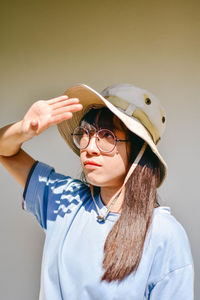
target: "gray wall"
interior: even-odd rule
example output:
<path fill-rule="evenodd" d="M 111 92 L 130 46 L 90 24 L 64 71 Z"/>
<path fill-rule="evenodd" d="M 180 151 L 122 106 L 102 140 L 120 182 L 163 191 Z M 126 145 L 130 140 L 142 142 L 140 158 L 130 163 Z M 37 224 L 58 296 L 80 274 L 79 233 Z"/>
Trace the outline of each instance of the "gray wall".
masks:
<path fill-rule="evenodd" d="M 199 237 L 199 202 L 200 136 L 199 131 L 200 103 L 199 94 L 200 74 L 199 70 L 200 56 L 200 34 L 199 1 L 126 1 L 122 0 L 94 1 L 36 1 L 4 1 L 0 9 L 1 52 L 0 59 L 0 81 L 1 91 L 0 126 L 21 119 L 30 105 L 38 99 L 47 99 L 62 94 L 65 89 L 72 84 L 83 82 L 100 91 L 105 87 L 114 83 L 129 82 L 150 90 L 160 98 L 167 111 L 167 128 L 164 138 L 161 142 L 160 149 L 169 167 L 169 174 L 164 186 L 160 189 L 161 203 L 170 206 L 174 215 L 182 223 L 190 240 L 194 259 L 196 275 L 196 299 L 200 299 L 199 280 L 200 282 Z M 1 299 L 34 300 L 38 298 L 40 278 L 40 267 L 44 234 L 32 216 L 21 210 L 22 190 L 7 173 L 0 165 L 1 211 L 0 226 L 1 230 L 0 265 Z M 78 158 L 73 155 L 61 139 L 55 126 L 23 146 L 33 157 L 55 166 L 58 171 L 79 177 L 80 169 Z"/>

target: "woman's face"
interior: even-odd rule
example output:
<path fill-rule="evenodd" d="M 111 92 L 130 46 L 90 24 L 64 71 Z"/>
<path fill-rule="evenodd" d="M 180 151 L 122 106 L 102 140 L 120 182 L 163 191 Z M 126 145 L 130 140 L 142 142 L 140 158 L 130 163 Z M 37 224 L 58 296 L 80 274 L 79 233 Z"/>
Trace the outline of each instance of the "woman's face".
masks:
<path fill-rule="evenodd" d="M 129 153 L 128 154 L 130 147 L 129 142 L 117 142 L 116 146 L 112 152 L 108 153 L 104 153 L 100 150 L 98 148 L 95 141 L 95 135 L 93 135 L 90 140 L 90 142 L 86 149 L 80 150 L 80 156 L 81 164 L 87 180 L 87 182 L 95 186 L 104 187 L 110 187 L 115 188 L 121 187 L 124 181 L 127 172 L 129 167 L 128 161 Z M 126 139 L 126 135 L 124 131 L 119 130 L 115 130 L 115 136 L 119 139 Z"/>

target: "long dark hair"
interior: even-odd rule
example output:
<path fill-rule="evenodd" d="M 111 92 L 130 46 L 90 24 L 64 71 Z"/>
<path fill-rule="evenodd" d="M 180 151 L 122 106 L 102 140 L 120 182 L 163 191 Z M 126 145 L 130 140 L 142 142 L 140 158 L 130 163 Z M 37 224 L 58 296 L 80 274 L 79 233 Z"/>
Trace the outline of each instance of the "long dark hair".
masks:
<path fill-rule="evenodd" d="M 158 159 L 148 145 L 145 152 L 145 153 L 127 182 L 125 188 L 125 195 L 120 216 L 107 236 L 104 247 L 104 256 L 103 263 L 104 273 L 101 279 L 109 282 L 122 280 L 131 273 L 136 271 L 142 256 L 146 235 L 151 222 L 154 208 L 159 205 L 157 201 L 157 187 L 159 186 L 160 178 L 160 165 Z M 114 131 L 117 128 L 125 131 L 128 139 L 131 141 L 131 147 L 129 160 L 130 164 L 134 161 L 144 142 L 144 141 L 135 134 L 128 130 L 124 124 L 109 110 L 105 107 L 102 107 L 100 117 L 99 115 L 97 125 L 95 120 L 99 110 L 93 108 L 87 112 L 81 121 L 81 127 L 86 124 L 101 128 L 107 128 Z"/>

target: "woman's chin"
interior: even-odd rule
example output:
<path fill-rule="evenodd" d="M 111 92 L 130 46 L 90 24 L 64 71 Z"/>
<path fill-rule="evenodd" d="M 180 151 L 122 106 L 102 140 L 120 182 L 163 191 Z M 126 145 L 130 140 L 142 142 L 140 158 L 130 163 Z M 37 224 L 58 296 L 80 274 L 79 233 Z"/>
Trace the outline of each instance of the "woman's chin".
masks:
<path fill-rule="evenodd" d="M 87 174 L 86 176 L 85 174 L 87 182 L 92 185 L 95 186 L 101 187 L 103 184 L 104 183 L 100 180 L 96 180 L 96 178 L 93 178 L 95 177 L 91 175 L 93 174 Z"/>
<path fill-rule="evenodd" d="M 88 183 L 94 186 L 103 187 L 107 187 L 112 186 L 112 187 L 116 186 L 117 187 L 122 185 L 124 181 L 124 178 L 108 178 L 104 176 L 96 176 L 96 175 L 89 172 L 90 173 L 85 174 L 86 179 Z"/>

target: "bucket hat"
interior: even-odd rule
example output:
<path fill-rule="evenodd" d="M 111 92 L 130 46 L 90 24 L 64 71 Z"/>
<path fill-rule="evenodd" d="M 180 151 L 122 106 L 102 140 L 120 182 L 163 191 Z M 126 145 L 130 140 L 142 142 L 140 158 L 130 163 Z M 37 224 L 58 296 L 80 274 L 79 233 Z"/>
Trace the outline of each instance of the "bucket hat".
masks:
<path fill-rule="evenodd" d="M 60 133 L 66 142 L 75 153 L 79 155 L 80 151 L 74 144 L 72 135 L 71 134 L 76 127 L 79 126 L 80 121 L 84 115 L 88 110 L 89 107 L 105 106 L 123 122 L 128 129 L 144 140 L 144 145 L 148 144 L 154 154 L 158 157 L 161 168 L 160 187 L 166 177 L 167 171 L 167 166 L 164 160 L 158 151 L 157 144 L 161 138 L 165 129 L 166 123 L 166 117 L 164 109 L 157 98 L 151 93 L 144 89 L 135 86 L 131 84 L 123 84 L 113 85 L 105 89 L 100 93 L 99 93 L 90 87 L 84 84 L 80 84 L 68 88 L 65 93 L 70 98 L 79 98 L 79 102 L 83 105 L 83 110 L 73 113 L 73 117 L 71 119 L 64 121 L 57 125 Z M 141 157 L 136 159 L 135 164 L 131 169 L 131 174 L 136 166 L 139 160 L 142 156 L 145 150 L 145 146 L 139 156 Z"/>

